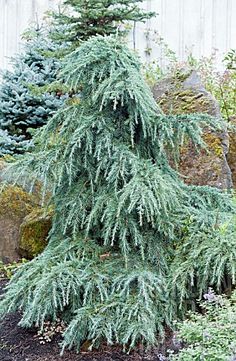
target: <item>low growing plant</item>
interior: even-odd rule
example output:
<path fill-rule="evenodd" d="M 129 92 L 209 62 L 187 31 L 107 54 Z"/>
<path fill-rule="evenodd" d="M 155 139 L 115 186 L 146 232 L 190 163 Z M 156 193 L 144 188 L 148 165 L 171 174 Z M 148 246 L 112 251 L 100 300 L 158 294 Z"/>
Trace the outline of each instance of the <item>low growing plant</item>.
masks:
<path fill-rule="evenodd" d="M 236 292 L 233 293 L 230 299 L 224 296 L 217 296 L 211 288 L 208 293 L 204 295 L 205 301 L 200 304 L 203 313 L 189 313 L 189 318 L 183 322 L 178 324 L 177 329 L 178 329 L 177 336 L 183 343 L 186 346 L 176 355 L 172 355 L 170 359 L 172 361 L 232 361 L 236 360 Z"/>
<path fill-rule="evenodd" d="M 29 261 L 23 258 L 20 261 L 16 262 L 8 263 L 6 264 L 0 261 L 0 279 L 6 279 L 6 278 L 10 280 L 13 276 L 15 273 L 19 268 L 20 267 L 28 262 Z"/>

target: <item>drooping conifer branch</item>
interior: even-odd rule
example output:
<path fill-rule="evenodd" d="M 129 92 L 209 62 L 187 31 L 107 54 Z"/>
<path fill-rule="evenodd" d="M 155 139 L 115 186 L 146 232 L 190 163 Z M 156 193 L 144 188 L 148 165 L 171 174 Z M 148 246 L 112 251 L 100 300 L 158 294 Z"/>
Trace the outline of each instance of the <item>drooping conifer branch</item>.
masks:
<path fill-rule="evenodd" d="M 21 325 L 30 326 L 35 323 L 41 325 L 46 318 L 62 317 L 68 326 L 64 336 L 64 346 L 80 346 L 84 340 L 91 340 L 91 347 L 105 339 L 109 343 L 119 343 L 131 348 L 138 342 L 154 345 L 158 331 L 162 335 L 165 324 L 170 324 L 176 301 L 172 296 L 174 292 L 168 292 L 171 264 L 175 248 L 186 238 L 193 239 L 197 229 L 206 235 L 214 228 L 216 217 L 218 221 L 225 220 L 223 216 L 232 209 L 230 200 L 219 191 L 205 187 L 186 186 L 169 163 L 170 149 L 172 154 L 177 153 L 183 139 L 189 138 L 198 145 L 204 145 L 201 139 L 202 127 L 218 125 L 217 120 L 201 115 L 165 116 L 159 109 L 141 75 L 139 59 L 118 38 L 97 36 L 91 39 L 66 58 L 62 78 L 68 87 L 79 93 L 79 102 L 61 109 L 38 134 L 35 141 L 38 146 L 34 153 L 18 161 L 18 169 L 33 173 L 50 189 L 55 215 L 48 247 L 40 256 L 21 268 L 13 278 L 0 305 L 2 314 L 18 309 L 22 311 Z"/>

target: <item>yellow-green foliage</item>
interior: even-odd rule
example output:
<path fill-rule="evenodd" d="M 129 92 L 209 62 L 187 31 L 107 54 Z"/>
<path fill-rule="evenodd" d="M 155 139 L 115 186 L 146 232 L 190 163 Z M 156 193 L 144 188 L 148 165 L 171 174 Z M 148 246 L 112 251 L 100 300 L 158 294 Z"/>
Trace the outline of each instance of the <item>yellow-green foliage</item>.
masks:
<path fill-rule="evenodd" d="M 13 262 L 8 264 L 4 264 L 4 263 L 0 261 L 0 279 L 6 279 L 4 278 L 11 279 L 14 274 L 19 268 L 19 267 L 28 262 L 26 259 L 22 258 L 21 260 L 17 262 Z"/>
<path fill-rule="evenodd" d="M 185 346 L 179 353 L 170 357 L 170 361 L 195 361 L 199 360 L 210 361 L 231 361 L 235 360 L 235 349 L 236 327 L 236 292 L 232 294 L 231 299 L 221 296 L 216 295 L 212 289 L 210 289 L 204 296 L 206 301 L 201 303 L 202 313 L 198 313 L 190 312 L 188 319 L 181 323 L 177 323 L 177 331 L 176 336 Z"/>
<path fill-rule="evenodd" d="M 26 217 L 23 223 L 20 228 L 20 243 L 19 247 L 21 255 L 27 258 L 27 259 L 31 259 L 36 256 L 43 251 L 47 244 L 47 240 L 48 234 L 51 228 L 52 220 L 52 210 L 36 209 Z"/>

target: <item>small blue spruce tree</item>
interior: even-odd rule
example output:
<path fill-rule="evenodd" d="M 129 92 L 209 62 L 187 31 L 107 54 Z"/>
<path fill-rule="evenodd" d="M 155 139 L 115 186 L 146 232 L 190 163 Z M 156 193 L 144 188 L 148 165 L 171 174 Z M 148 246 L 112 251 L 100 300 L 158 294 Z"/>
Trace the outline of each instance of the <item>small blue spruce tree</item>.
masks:
<path fill-rule="evenodd" d="M 32 131 L 44 125 L 47 121 L 62 105 L 65 98 L 60 92 L 46 92 L 42 94 L 38 94 L 34 93 L 34 87 L 42 87 L 55 81 L 61 63 L 54 57 L 50 57 L 46 54 L 56 50 L 56 46 L 45 38 L 47 35 L 42 29 L 37 29 L 33 32 L 33 36 L 26 42 L 24 52 L 12 59 L 12 64 L 13 68 L 11 71 L 7 70 L 2 73 L 2 79 L 0 87 L 0 127 L 2 135 L 0 139 L 0 156 L 7 154 L 21 153 L 27 150 L 30 141 L 32 137 Z"/>

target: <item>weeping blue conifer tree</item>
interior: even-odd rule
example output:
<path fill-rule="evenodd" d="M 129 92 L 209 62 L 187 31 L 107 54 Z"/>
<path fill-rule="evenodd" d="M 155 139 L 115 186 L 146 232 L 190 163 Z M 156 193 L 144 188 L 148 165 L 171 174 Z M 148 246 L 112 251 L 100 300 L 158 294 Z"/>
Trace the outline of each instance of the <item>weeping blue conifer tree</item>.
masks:
<path fill-rule="evenodd" d="M 72 92 L 79 93 L 78 99 L 57 112 L 39 132 L 34 142 L 40 146 L 32 154 L 28 154 L 16 163 L 21 178 L 31 170 L 34 176 L 41 179 L 45 191 L 50 191 L 50 201 L 53 205 L 55 213 L 48 246 L 42 254 L 19 269 L 11 281 L 0 303 L 1 315 L 17 310 L 22 311 L 21 326 L 43 325 L 46 319 L 62 318 L 67 326 L 64 336 L 64 347 L 80 346 L 86 340 L 90 340 L 92 347 L 104 340 L 111 344 L 118 343 L 132 349 L 138 342 L 155 345 L 157 333 L 163 334 L 165 325 L 170 324 L 175 300 L 171 299 L 167 290 L 169 265 L 176 244 L 186 235 L 186 225 L 191 222 L 191 237 L 196 229 L 210 229 L 221 212 L 230 210 L 228 199 L 212 188 L 187 186 L 180 179 L 179 175 L 170 165 L 168 159 L 175 159 L 182 141 L 188 137 L 198 146 L 203 144 L 201 138 L 202 128 L 214 126 L 218 123 L 206 116 L 196 115 L 168 116 L 161 113 L 141 75 L 141 66 L 137 56 L 116 38 L 98 36 L 92 38 L 66 58 L 61 77 Z"/>

